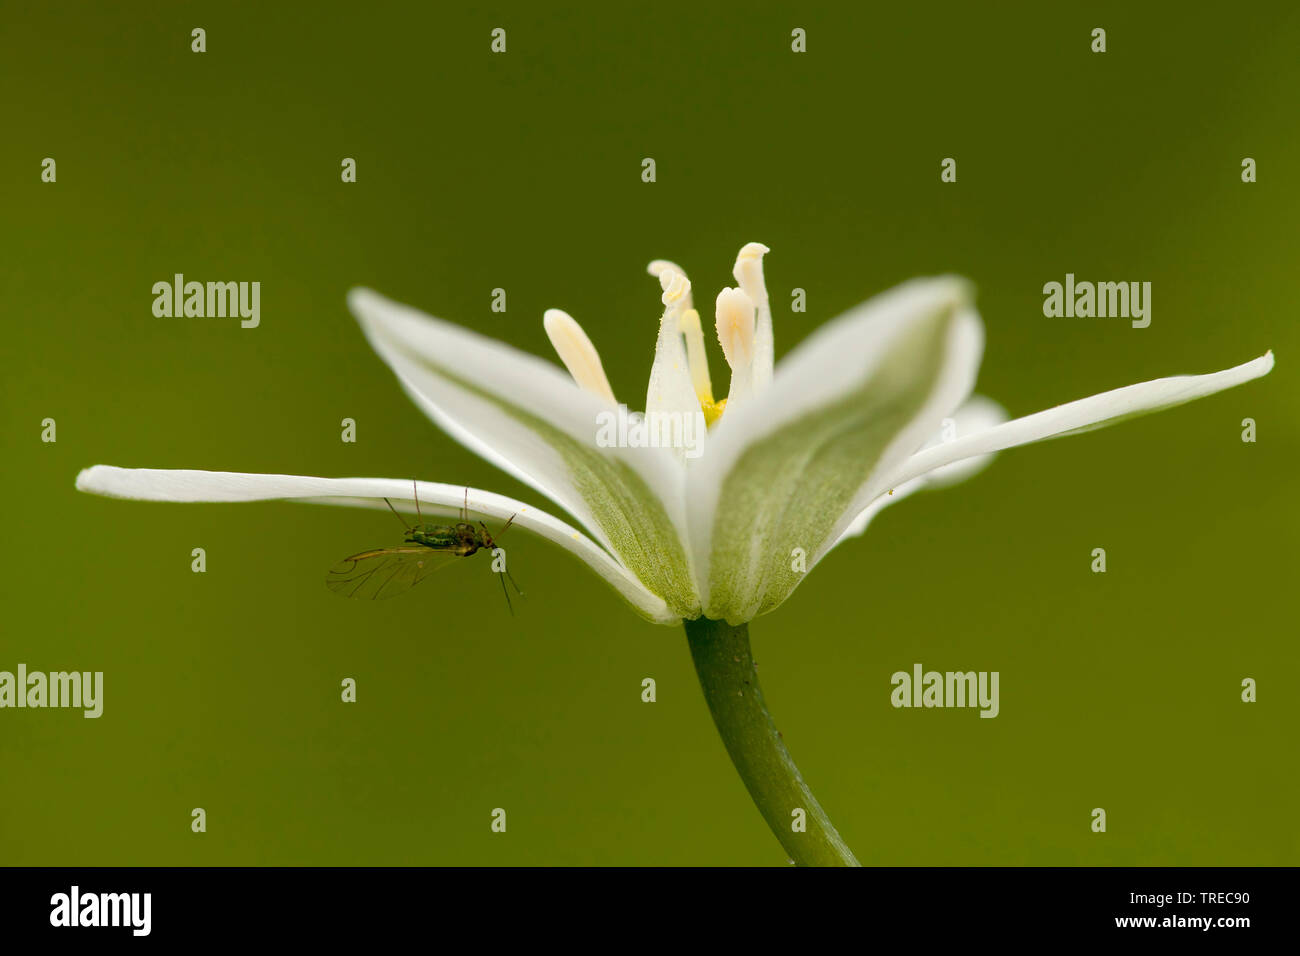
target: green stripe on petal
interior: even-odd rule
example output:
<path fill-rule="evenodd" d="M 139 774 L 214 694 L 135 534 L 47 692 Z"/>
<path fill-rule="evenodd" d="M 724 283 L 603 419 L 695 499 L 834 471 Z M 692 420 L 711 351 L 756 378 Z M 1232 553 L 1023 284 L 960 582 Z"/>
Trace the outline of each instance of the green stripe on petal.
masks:
<path fill-rule="evenodd" d="M 750 436 L 722 478 L 711 525 L 705 615 L 737 624 L 777 607 L 802 579 L 794 558 L 800 548 L 810 568 L 872 474 L 914 451 L 969 392 L 979 357 L 981 336 L 978 319 L 967 307 L 968 287 L 950 280 L 938 280 L 903 288 L 824 330 L 822 342 L 808 345 L 807 360 L 792 358 L 793 377 L 783 382 L 784 363 L 764 399 L 778 402 L 793 380 L 796 392 L 832 353 L 859 355 L 856 369 L 817 402 L 782 416 L 778 426 Z M 757 432 L 762 426 L 752 417 L 735 425 L 744 432 Z M 754 409 L 758 418 L 771 416 L 772 406 Z"/>
<path fill-rule="evenodd" d="M 700 605 L 686 550 L 675 526 L 659 498 L 635 468 L 579 440 L 554 425 L 474 383 L 428 361 L 424 354 L 393 344 L 407 360 L 469 394 L 489 404 L 524 427 L 551 447 L 565 462 L 572 484 L 588 509 L 589 519 L 598 527 L 611 550 L 648 590 L 662 598 L 672 613 L 689 619 L 700 615 Z M 628 449 L 632 454 L 639 451 L 658 452 L 662 449 Z"/>
<path fill-rule="evenodd" d="M 668 448 L 599 447 L 596 440 L 602 415 L 609 414 L 609 403 L 578 388 L 567 374 L 549 362 L 359 288 L 350 293 L 349 302 L 369 340 L 419 407 L 452 437 L 535 488 L 569 512 L 676 615 L 697 617 L 700 603 L 685 542 L 684 470 Z"/>

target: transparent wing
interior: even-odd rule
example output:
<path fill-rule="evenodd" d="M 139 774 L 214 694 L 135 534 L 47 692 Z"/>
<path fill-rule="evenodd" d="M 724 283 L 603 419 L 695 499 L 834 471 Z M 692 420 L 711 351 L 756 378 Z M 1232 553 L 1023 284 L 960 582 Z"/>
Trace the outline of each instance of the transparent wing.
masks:
<path fill-rule="evenodd" d="M 441 551 L 422 546 L 378 549 L 359 553 L 343 559 L 330 570 L 326 579 L 327 588 L 337 594 L 351 598 L 378 600 L 391 598 L 408 591 L 435 571 L 449 564 L 462 555 Z"/>

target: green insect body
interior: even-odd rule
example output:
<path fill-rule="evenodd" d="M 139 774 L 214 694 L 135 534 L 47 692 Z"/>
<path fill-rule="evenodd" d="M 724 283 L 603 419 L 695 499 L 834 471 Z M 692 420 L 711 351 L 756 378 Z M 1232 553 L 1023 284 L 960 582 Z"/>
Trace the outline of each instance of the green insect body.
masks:
<path fill-rule="evenodd" d="M 481 549 L 492 547 L 491 538 L 468 523 L 461 523 L 454 525 L 438 525 L 426 524 L 421 531 L 418 526 L 408 530 L 407 542 L 421 545 L 432 550 L 454 552 L 460 556 L 469 556 Z"/>

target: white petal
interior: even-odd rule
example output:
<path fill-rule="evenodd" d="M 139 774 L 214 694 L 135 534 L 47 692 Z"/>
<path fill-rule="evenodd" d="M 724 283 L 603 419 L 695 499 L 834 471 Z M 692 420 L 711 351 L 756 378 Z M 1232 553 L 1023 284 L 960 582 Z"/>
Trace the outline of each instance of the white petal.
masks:
<path fill-rule="evenodd" d="M 770 386 L 734 415 L 728 410 L 714 427 L 708 453 L 688 476 L 688 513 L 706 615 L 738 624 L 778 605 L 798 582 L 790 557 L 795 547 L 816 556 L 870 501 L 854 506 L 864 485 L 875 472 L 896 469 L 969 394 L 982 350 L 982 331 L 965 282 L 948 278 L 913 281 L 874 299 L 814 333 L 779 365 Z"/>
<path fill-rule="evenodd" d="M 359 506 L 386 509 L 383 497 L 412 516 L 416 512 L 413 494 L 418 494 L 420 512 L 427 516 L 458 516 L 468 493 L 468 509 L 473 518 L 488 517 L 503 523 L 514 516 L 513 524 L 533 532 L 575 554 L 628 601 L 643 616 L 658 623 L 673 624 L 681 619 L 668 611 L 666 605 L 596 543 L 562 521 L 538 509 L 508 497 L 460 485 L 420 482 L 413 492 L 413 482 L 403 479 L 337 478 L 183 470 L 129 469 L 100 465 L 83 470 L 76 479 L 77 490 L 111 497 L 172 502 L 242 502 L 279 499 L 296 499 L 311 503 Z"/>
<path fill-rule="evenodd" d="M 596 438 L 602 415 L 610 410 L 605 401 L 578 388 L 562 370 L 544 360 L 358 288 L 348 300 L 375 350 L 391 366 L 414 401 L 454 438 L 555 501 L 577 519 L 652 591 L 665 599 L 674 614 L 687 617 L 698 615 L 698 599 L 684 541 L 683 468 L 667 449 L 597 447 Z"/>
<path fill-rule="evenodd" d="M 968 479 L 991 463 L 994 455 L 990 454 L 965 459 L 942 467 L 894 487 L 878 497 L 852 521 L 831 547 L 864 533 L 871 520 L 882 510 L 920 489 L 945 487 Z M 1003 407 L 985 396 L 974 395 L 951 416 L 954 421 L 954 432 L 948 441 L 979 432 L 1006 421 L 1009 417 Z M 943 428 L 926 443 L 923 450 L 945 443 Z"/>
<path fill-rule="evenodd" d="M 1267 374 L 1274 366 L 1272 351 L 1259 358 L 1226 370 L 1209 374 L 1173 376 L 1119 388 L 1004 423 L 919 452 L 896 469 L 873 480 L 877 493 L 952 463 L 1016 446 L 1088 431 L 1114 424 L 1129 418 L 1168 408 L 1236 386 Z"/>

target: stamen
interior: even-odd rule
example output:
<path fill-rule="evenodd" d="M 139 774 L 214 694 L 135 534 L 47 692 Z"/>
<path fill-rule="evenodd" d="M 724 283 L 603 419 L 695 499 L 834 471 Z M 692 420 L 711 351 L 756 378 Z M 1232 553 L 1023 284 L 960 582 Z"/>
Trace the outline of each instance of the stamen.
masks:
<path fill-rule="evenodd" d="M 724 288 L 716 300 L 716 331 L 725 357 L 733 371 L 749 367 L 753 358 L 755 323 L 755 307 L 750 297 L 742 289 Z"/>
<path fill-rule="evenodd" d="M 732 370 L 727 399 L 716 408 L 716 415 L 721 416 L 724 406 L 735 408 L 738 402 L 747 401 L 754 386 L 754 337 L 755 309 L 751 299 L 740 289 L 723 288 L 716 301 L 716 326 L 718 337 L 726 359 Z"/>
<path fill-rule="evenodd" d="M 665 412 L 676 414 L 693 413 L 699 406 L 695 395 L 680 328 L 681 314 L 690 297 L 690 283 L 683 274 L 673 268 L 666 266 L 657 275 L 663 291 L 661 298 L 664 308 L 660 323 L 645 404 L 646 414 Z"/>
<path fill-rule="evenodd" d="M 671 311 L 689 308 L 691 284 L 684 274 L 673 266 L 662 270 L 657 276 L 660 282 L 663 293 L 661 297 L 662 303 Z"/>
<path fill-rule="evenodd" d="M 769 304 L 763 274 L 762 257 L 771 250 L 761 243 L 749 242 L 740 250 L 733 268 L 733 274 L 740 287 L 758 308 L 764 308 Z"/>
<path fill-rule="evenodd" d="M 703 333 L 699 315 L 695 309 L 687 308 L 682 312 L 679 323 L 685 338 L 688 362 L 694 388 L 702 408 L 713 404 L 713 394 Z"/>
<path fill-rule="evenodd" d="M 733 269 L 735 279 L 754 304 L 757 311 L 757 320 L 754 338 L 754 357 L 752 372 L 754 386 L 761 389 L 771 381 L 774 362 L 774 343 L 771 311 L 763 274 L 762 257 L 771 250 L 761 243 L 749 242 L 740 250 Z"/>
<path fill-rule="evenodd" d="M 580 325 L 569 314 L 557 309 L 549 309 L 544 314 L 544 328 L 559 357 L 579 387 L 606 400 L 611 404 L 617 404 L 614 394 L 604 371 L 598 352 Z"/>
<path fill-rule="evenodd" d="M 686 276 L 684 270 L 671 261 L 657 259 L 648 264 L 647 270 L 649 274 L 662 281 L 662 277 L 665 272 L 680 274 L 685 280 Z M 693 308 L 693 302 L 690 293 L 688 280 L 688 285 L 684 308 L 689 309 Z"/>
<path fill-rule="evenodd" d="M 680 267 L 666 260 L 656 260 L 648 266 L 648 271 L 659 279 L 664 292 L 662 299 L 666 309 L 660 335 L 662 342 L 671 321 L 680 336 L 672 336 L 679 344 L 684 337 L 686 349 L 686 362 L 691 384 L 707 427 L 712 427 L 721 416 L 727 401 L 714 402 L 703 333 L 699 313 L 692 306 L 691 284 Z M 673 348 L 664 346 L 669 352 Z"/>

